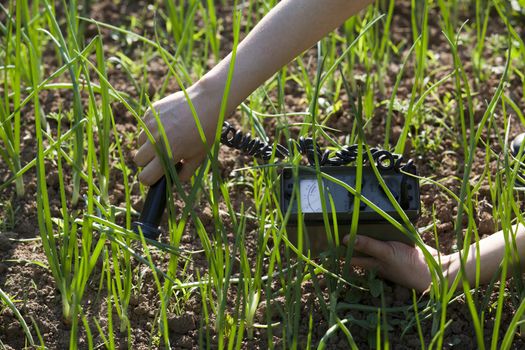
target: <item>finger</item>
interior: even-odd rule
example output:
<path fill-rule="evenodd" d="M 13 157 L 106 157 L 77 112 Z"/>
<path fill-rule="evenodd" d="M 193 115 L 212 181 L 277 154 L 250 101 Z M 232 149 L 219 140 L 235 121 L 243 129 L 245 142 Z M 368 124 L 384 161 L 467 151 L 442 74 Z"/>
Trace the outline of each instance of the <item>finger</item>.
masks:
<path fill-rule="evenodd" d="M 145 112 L 143 118 L 142 118 L 144 122 L 146 122 L 152 118 L 153 117 L 153 113 L 151 108 L 148 108 Z"/>
<path fill-rule="evenodd" d="M 355 250 L 368 255 L 375 258 L 382 259 L 391 255 L 392 253 L 392 249 L 391 245 L 385 242 L 381 241 L 362 235 L 358 235 L 354 243 L 354 248 Z"/>
<path fill-rule="evenodd" d="M 154 139 L 158 140 L 158 124 L 156 119 L 149 119 L 151 120 L 144 121 L 145 126 L 145 129 L 147 129 Z M 142 130 L 139 136 L 138 141 L 140 145 L 143 145 L 148 139 L 148 135 L 146 131 L 147 130 Z"/>
<path fill-rule="evenodd" d="M 144 144 L 148 139 L 146 132 L 143 130 L 142 130 L 139 135 L 138 138 L 138 143 L 140 146 L 144 145 Z"/>
<path fill-rule="evenodd" d="M 425 244 L 424 247 L 432 256 L 437 256 L 439 253 L 436 249 L 430 246 Z M 418 246 L 417 250 L 418 248 L 421 252 L 422 251 Z"/>
<path fill-rule="evenodd" d="M 352 257 L 350 264 L 355 267 L 358 267 L 362 268 L 366 270 L 379 270 L 381 263 L 377 259 L 370 257 Z"/>
<path fill-rule="evenodd" d="M 155 149 L 152 144 L 148 141 L 140 147 L 139 151 L 135 154 L 134 159 L 134 161 L 138 166 L 143 167 L 145 166 L 152 161 L 155 156 Z"/>
<path fill-rule="evenodd" d="M 159 157 L 155 157 L 142 171 L 139 175 L 139 181 L 145 185 L 150 186 L 154 184 L 161 178 L 164 173 L 161 162 Z"/>
<path fill-rule="evenodd" d="M 180 170 L 178 174 L 181 181 L 188 181 L 195 172 L 196 170 L 201 164 L 204 157 L 197 157 L 190 160 L 191 161 L 184 162 L 182 169 Z"/>
<path fill-rule="evenodd" d="M 348 245 L 350 241 L 350 235 L 347 235 L 343 237 L 343 241 L 342 241 L 344 245 Z"/>

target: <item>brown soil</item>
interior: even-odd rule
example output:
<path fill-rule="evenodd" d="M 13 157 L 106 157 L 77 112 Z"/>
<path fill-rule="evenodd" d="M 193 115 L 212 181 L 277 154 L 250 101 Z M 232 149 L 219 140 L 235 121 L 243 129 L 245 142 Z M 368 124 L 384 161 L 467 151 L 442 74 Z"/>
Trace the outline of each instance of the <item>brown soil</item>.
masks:
<path fill-rule="evenodd" d="M 70 326 L 63 320 L 61 297 L 49 270 L 32 262 L 47 262 L 39 240 L 22 241 L 39 237 L 36 202 L 36 174 L 34 169 L 25 174 L 26 196 L 17 199 L 12 187 L 0 193 L 0 203 L 10 203 L 11 209 L 1 206 L 3 220 L 10 223 L 0 235 L 0 288 L 15 299 L 18 309 L 29 324 L 35 339 L 37 327 L 49 349 L 64 349 L 69 347 Z M 426 123 L 427 138 L 419 143 L 413 141 L 406 154 L 416 162 L 420 176 L 431 177 L 458 195 L 465 156 L 457 143 L 457 135 L 447 134 L 435 119 L 451 117 L 437 114 L 438 106 L 446 94 L 454 91 L 453 80 L 439 87 L 436 99 L 428 99 L 425 107 L 434 118 Z M 119 348 L 146 349 L 153 345 L 151 332 L 159 304 L 153 278 L 150 273 L 145 273 L 141 290 L 134 291 L 130 303 L 131 339 L 115 330 Z M 456 202 L 435 186 L 427 184 L 421 187 L 423 213 L 417 225 L 423 227 L 432 223 L 434 209 L 441 252 L 450 252 L 456 243 L 454 228 L 457 211 Z M 192 294 L 180 313 L 169 314 L 168 321 L 172 343 L 176 349 L 197 348 L 206 341 L 200 295 L 197 291 Z M 445 334 L 445 348 L 476 349 L 477 345 L 469 311 L 463 298 L 458 298 L 449 305 L 447 316 L 452 321 Z M 312 282 L 303 285 L 299 348 L 305 347 L 311 316 L 314 324 L 312 344 L 317 344 L 329 326 Z M 143 0 L 118 6 L 109 0 L 94 3 L 88 16 L 109 23 L 127 26 L 129 15 L 133 14 L 144 23 L 152 23 L 153 15 Z M 407 289 L 385 282 L 383 300 L 368 293 L 350 289 L 341 296 L 340 303 L 358 303 L 377 307 L 398 307 L 412 304 L 412 293 Z M 412 318 L 413 310 L 389 315 L 389 336 L 392 349 L 412 349 L 420 347 L 417 328 L 406 321 Z M 348 325 L 359 348 L 368 348 L 375 336 L 376 313 L 349 309 L 339 313 L 339 317 L 351 317 L 356 321 Z M 108 313 L 104 291 L 99 291 L 100 267 L 93 274 L 82 304 L 88 319 L 97 321 L 106 328 Z M 0 340 L 6 349 L 20 349 L 26 345 L 20 324 L 8 308 L 0 308 Z M 492 234 L 498 227 L 492 215 L 491 205 L 494 201 L 485 179 L 479 191 L 476 218 L 480 235 Z M 433 13 L 431 17 L 431 31 L 430 50 L 440 57 L 437 64 L 451 68 L 440 70 L 432 78 L 436 80 L 451 70 L 452 58 L 448 44 L 438 29 L 439 14 Z M 398 44 L 410 37 L 410 9 L 401 1 L 397 6 L 392 26 L 393 41 Z M 275 327 L 270 330 L 256 328 L 253 340 L 246 340 L 243 347 L 247 349 L 266 348 L 271 340 L 277 348 L 283 346 L 283 330 Z M 72 96 L 66 91 L 51 90 L 41 93 L 42 106 L 46 113 L 70 110 Z M 27 163 L 35 157 L 34 118 L 32 111 L 28 107 L 24 114 L 23 163 Z M 490 79 L 478 87 L 474 114 L 478 121 L 485 109 L 485 102 L 490 100 L 498 83 L 499 75 L 493 74 Z M 285 300 L 276 296 L 269 304 L 263 299 L 256 316 L 258 322 L 266 323 L 268 313 L 275 322 L 287 318 L 282 313 Z M 148 62 L 150 98 L 161 88 L 167 69 L 160 58 Z M 373 124 L 367 131 L 368 143 L 372 145 L 382 144 L 386 109 L 383 105 L 375 110 Z M 223 148 L 220 154 L 223 176 L 230 176 L 230 171 L 248 164 L 250 159 Z M 53 216 L 61 217 L 57 170 L 50 162 L 47 174 Z M 285 89 L 287 111 L 301 111 L 305 109 L 305 94 L 293 83 L 288 83 Z M 375 95 L 375 102 L 383 101 L 390 96 L 404 54 L 401 53 L 386 71 L 384 96 Z M 114 104 L 112 108 L 121 134 L 132 133 L 136 128 L 134 120 L 124 107 Z M 135 58 L 133 50 L 139 47 L 137 43 L 124 43 L 115 40 L 108 31 L 102 30 L 106 52 L 124 51 Z M 137 96 L 124 72 L 114 67 L 109 69 L 110 82 L 118 89 Z M 125 201 L 121 172 L 113 171 L 111 179 L 111 203 L 119 205 Z M 344 109 L 328 123 L 333 127 L 346 131 L 350 124 L 347 96 L 342 95 Z M 204 197 L 195 209 L 209 233 L 214 231 L 213 215 Z M 182 238 L 182 248 L 193 251 L 201 248 L 198 238 L 189 224 Z M 407 70 L 396 97 L 401 101 L 408 99 L 411 90 L 413 66 Z M 471 180 L 476 182 L 485 166 L 485 148 L 480 145 L 477 150 Z M 253 258 L 257 247 L 257 223 L 248 221 L 247 250 Z M 496 154 L 501 153 L 495 130 L 506 130 L 501 120 L 495 120 L 496 128 L 483 136 Z M 208 264 L 204 254 L 194 256 L 187 272 L 205 274 Z M 236 208 L 251 206 L 249 193 L 238 191 L 230 195 Z M 43 58 L 45 76 L 58 66 L 54 50 L 49 49 Z M 513 98 L 525 111 L 520 81 L 516 77 L 507 89 L 515 94 Z M 515 305 L 509 301 L 505 305 L 500 333 L 504 334 L 515 310 Z M 470 58 L 470 47 L 468 43 L 461 47 L 460 55 L 467 64 L 465 71 L 470 78 L 474 76 Z M 346 337 L 340 331 L 328 342 L 328 348 L 348 348 Z M 218 15 L 222 19 L 225 33 L 229 33 L 231 8 L 220 8 Z M 433 324 L 431 318 L 422 322 L 422 332 L 428 345 Z M 485 315 L 485 335 L 491 335 L 495 310 Z M 399 135 L 404 114 L 395 112 L 394 141 Z M 132 200 L 139 211 L 142 201 L 138 185 L 133 185 Z M 489 303 L 496 300 L 498 293 L 481 289 L 476 296 L 481 300 L 489 295 Z M 489 33 L 503 32 L 504 28 L 495 17 L 489 24 Z M 125 147 L 128 167 L 137 170 L 131 159 L 132 141 L 128 141 Z M 514 120 L 510 127 L 511 137 L 523 131 L 518 120 Z M 0 181 L 4 182 L 11 176 L 6 167 L 0 164 Z M 423 233 L 426 244 L 435 245 L 433 233 Z M 525 342 L 517 337 L 512 349 L 525 349 Z M 79 348 L 87 348 L 85 333 L 80 332 Z M 96 26 L 87 25 L 86 38 L 97 33 Z M 490 168 L 493 174 L 497 171 L 497 159 L 491 157 Z M 160 267 L 166 267 L 166 257 L 156 254 Z M 444 139 L 435 147 L 424 144 L 440 137 Z M 485 60 L 492 62 L 501 58 L 489 52 Z M 231 290 L 231 310 L 235 308 L 236 291 Z M 101 336 L 94 336 L 95 345 L 104 344 Z M 171 81 L 167 91 L 175 91 L 175 82 Z M 218 339 L 211 332 L 212 349 Z M 153 36 L 151 25 L 145 25 L 145 30 Z M 421 304 L 429 301 L 429 296 L 421 296 Z M 229 226 L 229 218 L 223 214 L 223 223 Z M 90 320 L 93 333 L 98 334 L 94 322 Z M 320 287 L 326 288 L 327 281 L 319 280 Z M 113 320 L 118 326 L 118 316 L 113 312 Z M 230 119 L 238 125 L 238 114 Z M 268 134 L 274 125 L 266 123 Z M 145 272 L 137 263 L 137 273 Z M 175 205 L 182 208 L 183 202 L 177 201 Z M 228 237 L 233 244 L 233 234 Z M 50 128 L 57 128 L 53 121 Z M 238 263 L 233 269 L 238 271 Z"/>

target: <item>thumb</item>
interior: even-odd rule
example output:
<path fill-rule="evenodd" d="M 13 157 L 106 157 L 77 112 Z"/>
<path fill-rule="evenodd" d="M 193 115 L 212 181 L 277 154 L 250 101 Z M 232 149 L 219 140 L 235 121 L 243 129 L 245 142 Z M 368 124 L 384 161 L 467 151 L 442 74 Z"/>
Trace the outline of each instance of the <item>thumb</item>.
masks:
<path fill-rule="evenodd" d="M 382 260 L 384 257 L 390 255 L 392 252 L 392 248 L 390 244 L 386 242 L 381 241 L 362 235 L 358 235 L 354 243 L 354 248 L 355 250 L 365 254 Z"/>

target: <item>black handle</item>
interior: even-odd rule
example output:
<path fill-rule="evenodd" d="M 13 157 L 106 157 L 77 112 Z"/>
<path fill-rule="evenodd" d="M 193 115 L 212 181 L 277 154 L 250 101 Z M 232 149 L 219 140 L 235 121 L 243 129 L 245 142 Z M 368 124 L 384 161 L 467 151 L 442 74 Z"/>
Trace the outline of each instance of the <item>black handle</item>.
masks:
<path fill-rule="evenodd" d="M 146 197 L 142 212 L 138 221 L 132 223 L 132 227 L 135 233 L 139 234 L 139 228 L 141 228 L 144 236 L 149 239 L 157 240 L 161 232 L 159 228 L 162 217 L 166 207 L 167 199 L 167 180 L 165 176 L 162 176 L 155 184 L 151 186 Z M 178 162 L 175 167 L 176 171 L 179 172 L 182 168 L 182 163 Z"/>
<path fill-rule="evenodd" d="M 166 206 L 166 197 L 167 181 L 164 175 L 158 182 L 151 186 L 148 192 L 142 212 L 138 221 L 133 223 L 133 230 L 139 235 L 139 227 L 142 231 L 144 237 L 155 240 L 157 240 L 160 234 L 159 225 Z"/>

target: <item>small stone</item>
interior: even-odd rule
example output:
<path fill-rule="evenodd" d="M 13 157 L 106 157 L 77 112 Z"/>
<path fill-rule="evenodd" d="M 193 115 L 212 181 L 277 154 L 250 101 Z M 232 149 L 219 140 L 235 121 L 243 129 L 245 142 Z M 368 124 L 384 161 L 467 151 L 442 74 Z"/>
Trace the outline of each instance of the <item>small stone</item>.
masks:
<path fill-rule="evenodd" d="M 448 232 L 453 230 L 454 228 L 454 224 L 451 222 L 444 222 L 446 223 L 439 224 L 437 228 L 438 232 Z"/>
<path fill-rule="evenodd" d="M 53 171 L 49 173 L 46 178 L 47 178 L 47 184 L 52 188 L 58 188 L 58 186 L 60 179 L 58 172 L 54 171 Z"/>
<path fill-rule="evenodd" d="M 142 198 L 140 198 L 136 200 L 132 203 L 133 210 L 134 208 L 136 211 L 141 212 L 144 206 L 144 200 L 143 202 Z"/>
<path fill-rule="evenodd" d="M 191 337 L 186 335 L 183 335 L 177 342 L 178 347 L 182 348 L 189 349 L 193 347 L 193 342 Z"/>
<path fill-rule="evenodd" d="M 495 228 L 494 220 L 491 214 L 487 213 L 488 212 L 483 212 L 481 215 L 480 221 L 478 227 L 479 234 L 482 236 L 485 235 L 489 235 L 493 233 Z"/>
<path fill-rule="evenodd" d="M 129 304 L 132 306 L 137 306 L 139 303 L 138 297 L 135 295 L 131 295 L 130 297 Z"/>
<path fill-rule="evenodd" d="M 488 185 L 482 185 L 479 190 L 479 194 L 483 197 L 490 197 L 491 193 L 490 190 L 490 186 Z"/>
<path fill-rule="evenodd" d="M 9 232 L 5 232 L 4 234 L 7 238 L 12 239 L 17 239 L 19 237 L 18 233 L 11 231 L 7 231 Z"/>
<path fill-rule="evenodd" d="M 12 323 L 8 325 L 6 331 L 6 335 L 9 337 L 16 337 L 20 336 L 23 332 L 20 326 L 17 322 L 13 321 Z"/>
<path fill-rule="evenodd" d="M 0 251 L 5 251 L 3 252 L 10 250 L 12 246 L 12 244 L 11 242 L 5 234 L 0 234 Z"/>
<path fill-rule="evenodd" d="M 131 187 L 131 195 L 140 196 L 140 184 L 137 182 L 135 182 Z"/>
<path fill-rule="evenodd" d="M 186 313 L 182 315 L 170 315 L 168 319 L 168 326 L 170 330 L 176 334 L 186 334 L 190 331 L 195 329 L 196 327 L 195 321 L 194 317 L 192 313 Z"/>
<path fill-rule="evenodd" d="M 30 220 L 22 220 L 17 227 L 17 231 L 23 234 L 34 234 L 35 232 L 36 227 L 30 223 L 32 221 Z"/>
<path fill-rule="evenodd" d="M 143 304 L 135 308 L 135 313 L 139 315 L 147 315 L 149 311 L 146 305 Z"/>

